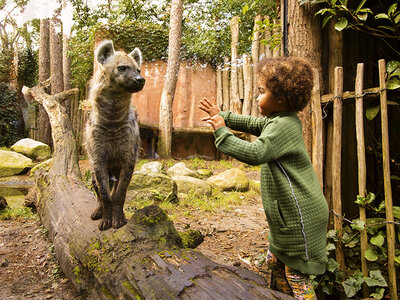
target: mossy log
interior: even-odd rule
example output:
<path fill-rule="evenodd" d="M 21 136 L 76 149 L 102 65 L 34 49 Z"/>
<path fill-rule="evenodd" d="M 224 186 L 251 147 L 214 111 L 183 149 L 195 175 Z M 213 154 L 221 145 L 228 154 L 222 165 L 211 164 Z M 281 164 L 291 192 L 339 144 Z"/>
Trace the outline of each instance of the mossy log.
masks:
<path fill-rule="evenodd" d="M 70 279 L 78 290 L 89 299 L 275 299 L 291 299 L 293 298 L 267 288 L 263 277 L 246 269 L 221 265 L 210 260 L 197 251 L 182 247 L 182 240 L 172 222 L 158 206 L 150 206 L 136 212 L 124 227 L 103 232 L 99 231 L 96 221 L 91 220 L 90 215 L 97 204 L 95 197 L 83 184 L 79 168 L 76 147 L 71 125 L 63 107 L 59 104 L 62 99 L 73 92 L 69 91 L 56 95 L 48 95 L 43 90 L 43 84 L 25 91 L 43 105 L 49 116 L 54 144 L 54 163 L 48 171 L 40 170 L 35 172 L 37 202 L 37 209 L 43 224 L 48 231 L 54 246 L 55 254 L 65 275 Z"/>

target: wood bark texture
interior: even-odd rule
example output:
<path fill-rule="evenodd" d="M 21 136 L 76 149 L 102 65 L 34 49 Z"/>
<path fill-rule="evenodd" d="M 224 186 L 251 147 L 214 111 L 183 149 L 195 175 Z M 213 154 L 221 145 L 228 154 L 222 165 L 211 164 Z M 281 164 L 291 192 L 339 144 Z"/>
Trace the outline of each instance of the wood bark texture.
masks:
<path fill-rule="evenodd" d="M 315 6 L 308 4 L 300 5 L 298 1 L 288 1 L 288 23 L 290 24 L 288 28 L 288 46 L 289 56 L 295 56 L 304 58 L 308 60 L 313 68 L 318 70 L 322 91 L 323 89 L 323 84 L 321 60 L 321 26 L 318 18 L 315 17 Z M 311 155 L 312 141 L 311 107 L 309 103 L 299 114 L 301 120 L 303 125 L 303 136 L 308 151 Z M 282 7 L 281 11 L 283 15 L 284 10 Z M 280 18 L 283 20 L 284 16 Z"/>
<path fill-rule="evenodd" d="M 385 59 L 378 60 L 379 72 L 380 94 L 381 124 L 382 136 L 382 154 L 384 182 L 385 204 L 387 237 L 388 253 L 388 264 L 389 282 L 390 298 L 394 300 L 398 300 L 395 261 L 394 262 L 395 255 L 395 245 L 396 243 L 393 210 L 393 204 L 390 171 L 389 139 L 388 115 L 386 77 L 387 76 Z"/>
<path fill-rule="evenodd" d="M 163 90 L 161 98 L 160 107 L 159 129 L 158 154 L 162 157 L 170 157 L 171 153 L 172 129 L 173 125 L 172 112 L 172 107 L 179 70 L 179 60 L 181 41 L 181 36 L 183 1 L 181 0 L 173 0 L 172 2 L 171 11 L 168 53 L 168 61 Z"/>
<path fill-rule="evenodd" d="M 39 82 L 42 82 L 46 80 L 50 77 L 50 43 L 49 39 L 50 33 L 50 19 L 40 19 L 40 29 L 39 52 Z M 51 145 L 51 129 L 48 117 L 42 105 L 39 105 L 39 113 L 37 131 L 34 136 L 40 141 L 46 144 Z"/>
<path fill-rule="evenodd" d="M 50 117 L 54 143 L 54 163 L 48 171 L 38 170 L 35 174 L 37 197 L 37 208 L 43 225 L 48 229 L 50 237 L 54 245 L 55 254 L 63 271 L 79 291 L 89 299 L 247 299 L 294 299 L 291 297 L 266 288 L 264 278 L 257 274 L 241 268 L 218 265 L 194 250 L 182 248 L 182 241 L 172 222 L 158 206 L 150 206 L 136 212 L 124 227 L 101 232 L 97 226 L 97 221 L 90 220 L 90 214 L 97 203 L 95 197 L 83 184 L 78 165 L 77 151 L 71 124 L 64 107 L 59 104 L 64 99 L 73 95 L 76 91 L 72 90 L 55 95 L 49 95 L 45 93 L 42 86 L 37 86 L 26 91 L 44 106 Z"/>

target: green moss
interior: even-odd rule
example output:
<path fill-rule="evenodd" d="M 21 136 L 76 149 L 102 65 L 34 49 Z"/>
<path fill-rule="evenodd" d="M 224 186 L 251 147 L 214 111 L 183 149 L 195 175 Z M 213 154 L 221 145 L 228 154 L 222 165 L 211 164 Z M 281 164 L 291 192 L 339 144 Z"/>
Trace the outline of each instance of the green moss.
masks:
<path fill-rule="evenodd" d="M 135 299 L 139 300 L 143 299 L 141 295 L 138 292 L 134 286 L 128 281 L 124 281 L 123 283 L 124 287 L 128 290 L 129 293 L 135 296 Z"/>
<path fill-rule="evenodd" d="M 200 231 L 191 229 L 185 232 L 181 232 L 180 235 L 181 236 L 184 247 L 189 248 L 195 248 L 203 242 L 204 240 L 203 236 Z"/>
<path fill-rule="evenodd" d="M 82 282 L 80 278 L 81 276 L 81 270 L 79 266 L 79 265 L 75 267 L 72 271 L 74 274 L 76 278 L 75 279 L 78 285 L 80 285 Z"/>
<path fill-rule="evenodd" d="M 103 286 L 102 285 L 101 290 L 103 294 L 106 298 L 111 300 L 116 299 L 109 289 L 107 287 Z"/>

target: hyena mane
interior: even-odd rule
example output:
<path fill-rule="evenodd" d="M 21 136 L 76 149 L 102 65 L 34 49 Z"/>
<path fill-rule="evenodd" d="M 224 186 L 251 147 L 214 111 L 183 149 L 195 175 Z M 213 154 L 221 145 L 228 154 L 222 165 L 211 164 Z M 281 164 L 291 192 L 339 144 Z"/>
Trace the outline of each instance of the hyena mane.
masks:
<path fill-rule="evenodd" d="M 111 41 L 103 41 L 95 51 L 95 57 L 98 67 L 91 80 L 88 100 L 90 108 L 85 130 L 85 146 L 92 170 L 92 177 L 93 185 L 97 195 L 98 206 L 92 215 L 93 220 L 101 219 L 98 229 L 103 230 L 111 228 L 119 228 L 126 224 L 126 220 L 123 211 L 126 194 L 136 161 L 140 144 L 140 138 L 136 112 L 132 109 L 131 100 L 132 93 L 138 92 L 143 88 L 145 80 L 140 74 L 142 59 L 140 50 L 136 48 L 129 54 L 121 51 L 115 51 Z"/>

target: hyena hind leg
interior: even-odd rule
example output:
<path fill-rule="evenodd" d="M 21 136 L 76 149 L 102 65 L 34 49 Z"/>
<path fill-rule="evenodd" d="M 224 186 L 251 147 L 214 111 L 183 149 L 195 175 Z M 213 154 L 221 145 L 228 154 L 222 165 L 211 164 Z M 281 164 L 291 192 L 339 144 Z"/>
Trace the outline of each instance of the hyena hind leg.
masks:
<path fill-rule="evenodd" d="M 129 167 L 123 167 L 120 172 L 119 177 L 116 188 L 115 193 L 113 193 L 112 202 L 112 227 L 116 229 L 122 227 L 127 223 L 127 219 L 126 219 L 123 211 L 127 190 L 131 179 L 134 166 Z"/>
<path fill-rule="evenodd" d="M 102 202 L 100 198 L 98 197 L 100 196 L 99 191 L 95 178 L 94 173 L 92 173 L 92 184 L 93 188 L 95 191 L 98 204 L 94 212 L 92 213 L 91 218 L 93 220 L 98 220 L 102 218 L 103 210 Z"/>

